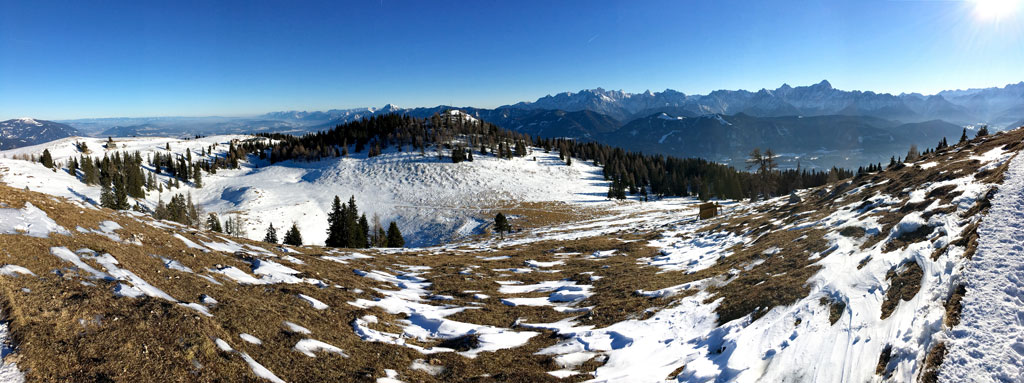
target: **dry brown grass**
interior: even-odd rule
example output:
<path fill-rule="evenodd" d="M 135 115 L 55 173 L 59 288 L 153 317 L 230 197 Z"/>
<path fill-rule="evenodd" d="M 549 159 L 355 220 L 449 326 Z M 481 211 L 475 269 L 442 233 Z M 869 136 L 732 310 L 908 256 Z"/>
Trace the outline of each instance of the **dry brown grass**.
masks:
<path fill-rule="evenodd" d="M 890 270 L 887 274 L 886 279 L 890 281 L 890 286 L 886 291 L 886 295 L 881 307 L 881 319 L 886 319 L 893 313 L 898 305 L 900 300 L 908 301 L 914 297 L 920 289 L 920 285 L 923 277 L 923 271 L 918 263 L 915 261 L 901 265 L 898 269 Z"/>
<path fill-rule="evenodd" d="M 939 368 L 944 359 L 947 350 L 945 343 L 936 343 L 929 351 L 925 358 L 923 367 L 919 376 L 919 382 L 924 383 L 937 383 L 939 380 Z"/>
<path fill-rule="evenodd" d="M 960 322 L 960 317 L 962 310 L 962 300 L 966 292 L 966 288 L 964 284 L 959 284 L 947 300 L 945 305 L 946 309 L 944 320 L 944 324 L 949 328 L 957 326 Z"/>
<path fill-rule="evenodd" d="M 166 230 L 109 210 L 89 209 L 43 195 L 0 185 L 0 201 L 17 208 L 30 201 L 67 229 L 96 228 L 101 221 L 113 220 L 142 239 L 144 246 L 118 242 L 97 234 L 54 235 L 44 239 L 0 234 L 0 262 L 30 268 L 37 276 L 0 277 L 0 304 L 9 320 L 19 366 L 30 381 L 195 381 L 199 382 L 252 381 L 257 379 L 237 354 L 219 351 L 213 341 L 220 337 L 289 382 L 340 381 L 373 381 L 390 368 L 398 371 L 404 381 L 556 381 L 547 371 L 558 369 L 551 357 L 534 353 L 561 340 L 546 330 L 519 348 L 482 353 L 474 360 L 451 352 L 423 355 L 409 348 L 360 340 L 351 329 L 354 320 L 370 314 L 380 318 L 371 328 L 400 333 L 403 314 L 390 314 L 379 308 L 357 308 L 348 302 L 382 296 L 376 289 L 392 290 L 396 287 L 356 275 L 354 269 L 401 272 L 401 265 L 429 266 L 422 276 L 433 283 L 429 293 L 452 296 L 451 305 L 480 308 L 453 315 L 448 319 L 509 328 L 518 318 L 531 323 L 551 322 L 577 315 L 579 324 L 603 327 L 631 318 L 643 319 L 696 291 L 683 291 L 671 298 L 651 298 L 637 293 L 711 279 L 709 302 L 721 300 L 716 310 L 720 324 L 749 315 L 755 320 L 775 306 L 792 304 L 810 293 L 806 282 L 819 270 L 812 255 L 828 256 L 824 229 L 777 230 L 778 226 L 821 219 L 835 209 L 885 193 L 905 200 L 892 208 L 863 205 L 862 216 L 876 215 L 884 230 L 874 237 L 854 228 L 840 232 L 871 247 L 888 238 L 885 233 L 909 211 L 919 211 L 923 206 L 906 204 L 906 187 L 977 173 L 978 162 L 953 159 L 1003 146 L 1020 147 L 1021 131 L 973 141 L 968 153 L 954 154 L 949 149 L 932 155 L 941 165 L 928 169 L 904 167 L 813 190 L 799 203 L 762 206 L 712 219 L 700 231 L 726 231 L 758 238 L 750 244 L 735 246 L 713 266 L 693 273 L 665 272 L 637 261 L 658 254 L 645 244 L 662 234 L 655 232 L 623 232 L 568 241 L 548 241 L 472 251 L 422 249 L 398 253 L 363 251 L 373 257 L 338 263 L 319 257 L 328 250 L 313 246 L 301 247 L 303 266 L 276 260 L 332 287 L 320 288 L 310 284 L 242 286 L 217 275 L 220 286 L 195 275 L 166 269 L 156 255 L 172 258 L 199 273 L 219 265 L 249 270 L 248 255 L 198 251 L 187 247 Z M 203 293 L 219 300 L 207 318 L 188 308 L 155 298 L 118 298 L 111 292 L 115 284 L 86 277 L 49 252 L 55 246 L 111 253 L 127 269 L 181 301 L 196 302 Z M 594 295 L 576 305 L 594 308 L 587 314 L 559 313 L 549 307 L 505 306 L 496 280 L 517 280 L 527 284 L 566 279 L 593 286 Z M 608 211 L 575 209 L 572 205 L 539 203 L 496 206 L 494 210 L 519 217 L 512 223 L 522 229 L 539 228 L 607 216 Z M 883 319 L 916 292 L 921 278 L 920 267 L 915 262 L 892 274 L 882 313 Z M 311 337 L 344 349 L 349 358 L 323 353 L 312 359 L 291 349 L 303 337 L 284 330 L 283 321 L 295 322 L 312 330 Z M 554 273 L 512 273 L 501 269 L 524 268 L 527 260 L 550 261 L 563 260 Z M 956 290 L 947 303 L 946 326 L 957 324 L 962 289 Z M 474 342 L 470 339 L 408 341 L 426 348 L 443 345 L 465 348 Z M 977 245 L 976 221 L 954 244 L 967 247 L 969 257 Z M 417 358 L 445 368 L 437 377 L 409 368 Z M 318 311 L 297 298 L 298 293 L 313 296 L 331 307 Z M 829 319 L 833 324 L 841 319 L 845 306 L 829 300 Z M 956 194 L 942 187 L 926 197 L 948 203 Z M 977 176 L 987 182 L 1001 179 L 1005 166 Z M 879 359 L 879 375 L 885 375 L 892 349 L 888 347 Z M 575 370 L 592 372 L 604 363 L 596 357 Z M 585 256 L 603 250 L 616 250 L 616 255 L 596 261 Z M 195 241 L 211 237 L 212 233 L 178 230 Z M 262 339 L 262 345 L 247 344 L 238 337 L 245 332 Z M 962 219 L 985 213 L 986 204 L 980 203 Z M 476 300 L 470 290 L 491 296 L 486 300 Z M 508 259 L 487 261 L 480 258 L 507 255 Z M 459 273 L 470 265 L 476 266 L 468 276 Z M 586 381 L 586 373 L 565 380 Z M 844 192 L 872 183 L 853 195 Z M 765 255 L 766 249 L 781 248 L 777 254 Z M 928 364 L 942 361 L 929 355 Z M 604 278 L 592 281 L 590 272 Z M 262 244 L 236 239 L 243 244 Z"/>

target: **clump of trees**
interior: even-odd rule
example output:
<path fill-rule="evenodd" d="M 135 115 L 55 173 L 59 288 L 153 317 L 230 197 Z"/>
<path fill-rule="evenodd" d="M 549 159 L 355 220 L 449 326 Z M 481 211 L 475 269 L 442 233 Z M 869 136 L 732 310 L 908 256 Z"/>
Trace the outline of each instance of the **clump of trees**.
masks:
<path fill-rule="evenodd" d="M 375 231 L 371 233 L 370 226 L 365 214 L 360 215 L 354 196 L 351 196 L 347 204 L 342 203 L 339 197 L 335 195 L 331 210 L 328 216 L 328 237 L 324 244 L 328 247 L 353 248 L 368 248 L 372 245 L 378 246 L 382 244 L 386 247 L 404 247 L 404 241 L 396 223 L 392 222 L 387 232 L 382 237 L 379 223 L 375 221 Z"/>
<path fill-rule="evenodd" d="M 500 158 L 524 157 L 532 141 L 530 136 L 499 128 L 492 124 L 451 113 L 440 113 L 424 119 L 398 114 L 385 114 L 343 124 L 324 132 L 317 132 L 298 137 L 282 134 L 262 134 L 262 136 L 273 139 L 277 142 L 270 147 L 270 162 L 274 163 L 287 160 L 316 161 L 326 158 L 348 155 L 350 145 L 356 154 L 366 151 L 369 158 L 380 155 L 384 149 L 393 148 L 399 151 L 407 150 L 418 151 L 423 155 L 429 150 L 441 158 L 450 157 L 453 162 L 473 161 L 474 148 L 482 154 L 490 153 Z"/>
<path fill-rule="evenodd" d="M 173 221 L 188 226 L 199 227 L 204 223 L 201 219 L 200 210 L 196 208 L 193 203 L 191 193 L 184 195 L 180 193 L 173 196 L 166 205 L 162 199 L 159 200 L 158 204 L 153 213 L 153 217 L 157 219 Z M 208 224 L 211 218 L 216 218 L 215 214 L 211 213 L 206 222 Z M 214 227 L 219 229 L 219 224 Z"/>
<path fill-rule="evenodd" d="M 301 233 L 294 222 L 291 227 L 286 233 L 283 240 L 283 244 L 295 246 L 302 246 L 302 240 Z"/>

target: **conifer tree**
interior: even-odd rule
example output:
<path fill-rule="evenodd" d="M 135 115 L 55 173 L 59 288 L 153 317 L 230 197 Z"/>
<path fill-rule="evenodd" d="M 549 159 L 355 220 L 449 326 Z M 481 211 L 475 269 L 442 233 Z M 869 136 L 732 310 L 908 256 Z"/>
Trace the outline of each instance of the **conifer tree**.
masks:
<path fill-rule="evenodd" d="M 224 222 L 224 233 L 230 235 L 235 235 L 236 231 L 235 229 L 234 222 L 231 217 L 228 217 Z"/>
<path fill-rule="evenodd" d="M 982 125 L 979 129 L 976 134 L 976 137 L 983 137 L 988 135 L 989 133 L 988 126 L 986 125 Z"/>
<path fill-rule="evenodd" d="M 287 245 L 298 246 L 302 246 L 302 239 L 301 234 L 298 229 L 296 224 L 294 222 L 290 229 L 287 231 L 283 240 L 283 243 Z"/>
<path fill-rule="evenodd" d="M 360 248 L 358 219 L 359 217 L 356 202 L 353 194 L 350 199 L 345 210 L 345 229 L 347 232 L 348 244 L 343 247 Z"/>
<path fill-rule="evenodd" d="M 339 197 L 335 196 L 332 205 L 331 211 L 328 215 L 328 229 L 327 238 L 324 244 L 328 247 L 343 247 L 347 241 L 347 237 L 343 236 L 345 213 Z"/>
<path fill-rule="evenodd" d="M 369 248 L 369 224 L 365 214 L 362 214 L 358 221 L 358 243 L 355 243 L 353 247 L 362 248 Z"/>
<path fill-rule="evenodd" d="M 207 228 L 212 231 L 219 233 L 223 231 L 219 218 L 216 213 L 211 212 L 208 216 L 206 224 Z"/>
<path fill-rule="evenodd" d="M 278 239 L 277 237 L 276 230 L 273 225 L 271 222 L 263 240 L 264 242 L 276 244 L 278 243 Z"/>
<path fill-rule="evenodd" d="M 99 175 L 97 170 L 91 158 L 86 157 L 82 156 L 81 159 L 81 166 L 83 173 L 83 182 L 88 185 L 93 185 L 99 183 Z"/>
<path fill-rule="evenodd" d="M 54 166 L 53 160 L 51 155 L 48 149 L 44 149 L 42 156 L 40 160 L 41 164 L 46 167 L 52 169 Z"/>
<path fill-rule="evenodd" d="M 500 235 L 502 240 L 504 237 L 504 233 L 511 231 L 511 226 L 508 221 L 506 217 L 502 212 L 498 212 L 494 219 L 494 225 L 495 229 Z"/>
<path fill-rule="evenodd" d="M 168 219 L 168 211 L 166 205 L 162 199 L 160 199 L 157 206 L 154 211 L 153 215 L 155 219 L 163 220 Z"/>
<path fill-rule="evenodd" d="M 113 191 L 109 185 L 103 185 L 101 189 L 100 205 L 105 208 L 116 209 L 116 202 Z"/>
<path fill-rule="evenodd" d="M 962 136 L 961 137 L 959 143 L 963 143 L 967 141 L 968 140 L 966 128 L 963 128 Z"/>
<path fill-rule="evenodd" d="M 77 176 L 76 169 L 77 171 L 78 165 L 77 160 L 73 157 L 71 157 L 68 162 L 68 168 L 67 166 L 68 174 L 69 174 L 73 176 Z"/>
<path fill-rule="evenodd" d="M 120 176 L 116 176 L 113 180 L 114 206 L 113 208 L 119 210 L 125 210 L 129 208 L 127 189 L 125 182 L 124 177 Z"/>
<path fill-rule="evenodd" d="M 394 248 L 400 248 L 405 246 L 405 242 L 399 229 L 395 222 L 391 222 L 388 229 L 387 234 L 387 247 Z"/>
<path fill-rule="evenodd" d="M 190 226 L 200 226 L 200 217 L 199 213 L 197 209 L 194 205 L 192 201 L 191 193 L 189 192 L 187 196 L 187 220 L 186 224 Z"/>
<path fill-rule="evenodd" d="M 201 169 L 199 166 L 195 166 L 194 168 L 193 166 L 193 173 L 192 177 L 194 185 L 197 188 L 202 188 L 203 186 L 202 178 Z"/>

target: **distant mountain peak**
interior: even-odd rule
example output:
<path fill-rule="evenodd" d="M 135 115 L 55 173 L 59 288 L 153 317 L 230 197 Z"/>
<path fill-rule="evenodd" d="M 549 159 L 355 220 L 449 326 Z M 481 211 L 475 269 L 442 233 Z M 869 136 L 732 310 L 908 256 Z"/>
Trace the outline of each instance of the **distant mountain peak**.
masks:
<path fill-rule="evenodd" d="M 38 126 L 43 125 L 39 121 L 29 117 L 23 117 L 18 119 L 16 119 L 20 122 L 26 124 L 30 124 Z"/>
<path fill-rule="evenodd" d="M 822 81 L 810 87 L 815 88 L 830 90 L 834 89 L 833 88 L 831 84 L 828 80 L 822 80 Z"/>

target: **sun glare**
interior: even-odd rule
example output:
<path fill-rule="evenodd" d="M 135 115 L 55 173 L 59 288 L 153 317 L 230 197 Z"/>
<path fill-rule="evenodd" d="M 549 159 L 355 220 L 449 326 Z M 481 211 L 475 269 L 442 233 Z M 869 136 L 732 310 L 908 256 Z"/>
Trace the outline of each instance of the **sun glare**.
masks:
<path fill-rule="evenodd" d="M 971 0 L 974 4 L 974 10 L 975 16 L 982 20 L 996 20 L 1005 19 L 1013 16 L 1021 9 L 1021 0 Z"/>

